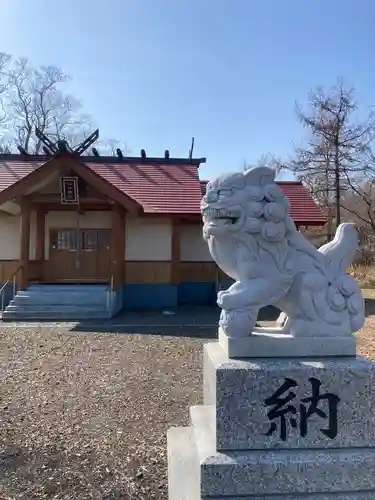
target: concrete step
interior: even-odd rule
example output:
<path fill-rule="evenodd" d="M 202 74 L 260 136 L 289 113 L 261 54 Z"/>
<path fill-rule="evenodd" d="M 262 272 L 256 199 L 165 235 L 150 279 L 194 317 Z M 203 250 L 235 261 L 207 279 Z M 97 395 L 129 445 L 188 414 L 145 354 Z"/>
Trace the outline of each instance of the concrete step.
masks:
<path fill-rule="evenodd" d="M 21 290 L 16 293 L 35 295 L 33 294 L 44 295 L 49 295 L 53 294 L 66 295 L 72 293 L 76 295 L 103 295 L 107 292 L 108 288 L 89 289 L 85 289 L 69 288 L 65 290 L 47 289 L 39 290 L 35 288 L 29 288 L 26 290 Z"/>
<path fill-rule="evenodd" d="M 105 285 L 30 285 L 27 290 L 18 292 L 8 305 L 3 313 L 2 317 L 4 321 L 14 321 L 37 320 L 52 321 L 57 320 L 62 321 L 77 320 L 106 319 L 111 317 L 112 313 L 107 310 L 108 296 L 108 287 Z"/>
<path fill-rule="evenodd" d="M 76 290 L 72 289 L 66 290 L 47 290 L 38 291 L 40 290 L 30 289 L 32 290 L 27 289 L 22 291 L 17 291 L 17 293 L 25 296 L 28 295 L 34 295 L 43 296 L 58 295 L 65 296 L 73 294 L 77 296 L 94 295 L 92 296 L 99 295 L 104 295 L 109 291 L 105 289 L 93 290 Z"/>
<path fill-rule="evenodd" d="M 14 304 L 10 303 L 7 307 L 7 310 L 12 311 L 57 311 L 61 310 L 68 311 L 86 311 L 88 313 L 102 309 L 106 310 L 105 304 L 100 304 L 100 307 L 96 304 L 92 305 L 84 304 L 25 304 Z"/>
<path fill-rule="evenodd" d="M 14 305 L 26 306 L 27 304 L 34 305 L 62 305 L 77 304 L 87 306 L 104 306 L 107 302 L 107 296 L 102 296 L 97 297 L 95 296 L 86 296 L 82 297 L 72 296 L 65 296 L 53 295 L 48 297 L 32 296 L 20 296 L 16 295 L 9 304 Z"/>
<path fill-rule="evenodd" d="M 16 291 L 21 296 L 47 296 L 54 295 L 67 296 L 71 295 L 80 296 L 87 296 L 85 295 L 94 296 L 104 296 L 107 292 L 107 290 L 75 290 L 74 289 L 70 290 L 38 290 L 32 289 L 30 290 L 29 289 L 22 291 Z"/>
<path fill-rule="evenodd" d="M 40 293 L 44 293 L 57 292 L 59 293 L 75 291 L 80 292 L 94 293 L 100 291 L 104 291 L 108 289 L 108 286 L 100 285 L 73 285 L 75 286 L 63 285 L 59 286 L 53 285 L 31 285 L 27 287 L 27 291 L 36 291 Z"/>
<path fill-rule="evenodd" d="M 196 443 L 200 443 L 201 452 L 210 454 L 209 451 L 216 448 L 216 410 L 214 405 L 197 405 L 189 408 L 189 415 L 190 425 L 194 431 L 195 439 Z"/>
<path fill-rule="evenodd" d="M 79 320 L 106 319 L 110 318 L 112 315 L 105 310 L 100 310 L 92 311 L 88 314 L 84 311 L 77 310 L 76 312 L 66 312 L 62 310 L 58 311 L 28 311 L 22 310 L 10 311 L 6 309 L 3 313 L 2 316 L 3 321 L 15 321 L 36 320 L 51 321 L 58 320 L 62 321 Z"/>
<path fill-rule="evenodd" d="M 168 475 L 168 486 L 169 500 L 199 500 L 201 497 L 200 488 L 199 459 L 197 454 L 194 430 L 190 427 L 173 427 L 167 430 Z"/>

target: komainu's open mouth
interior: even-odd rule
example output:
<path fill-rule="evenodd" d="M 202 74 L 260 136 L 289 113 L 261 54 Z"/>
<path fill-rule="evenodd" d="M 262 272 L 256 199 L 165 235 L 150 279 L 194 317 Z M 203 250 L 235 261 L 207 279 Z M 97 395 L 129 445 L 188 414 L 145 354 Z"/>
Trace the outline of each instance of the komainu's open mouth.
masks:
<path fill-rule="evenodd" d="M 227 225 L 232 224 L 236 224 L 240 217 L 240 215 L 237 211 L 233 211 L 222 208 L 219 209 L 217 208 L 206 207 L 203 211 L 203 217 L 204 221 L 209 222 L 215 223 L 220 221 Z"/>

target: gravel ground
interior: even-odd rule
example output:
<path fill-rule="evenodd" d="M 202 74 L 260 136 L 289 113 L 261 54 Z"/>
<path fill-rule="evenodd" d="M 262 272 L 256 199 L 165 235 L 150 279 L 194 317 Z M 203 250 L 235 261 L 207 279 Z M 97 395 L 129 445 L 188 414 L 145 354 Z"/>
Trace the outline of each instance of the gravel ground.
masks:
<path fill-rule="evenodd" d="M 0 500 L 68 499 L 80 500 L 167 499 L 166 454 L 166 431 L 170 426 L 188 424 L 188 407 L 201 402 L 202 384 L 202 344 L 207 340 L 200 338 L 177 337 L 154 335 L 72 332 L 61 327 L 25 328 L 9 326 L 0 329 Z M 359 353 L 375 359 L 375 293 L 368 293 L 366 326 L 358 336 Z"/>
<path fill-rule="evenodd" d="M 202 385 L 201 354 L 202 339 L 197 339 L 143 335 L 77 333 L 51 328 L 0 328 L 1 358 L 0 385 L 0 500 L 27 499 L 96 499 L 105 500 L 130 499 L 167 499 L 166 458 L 166 430 L 171 426 L 188 424 L 188 406 L 201 402 Z"/>
<path fill-rule="evenodd" d="M 363 290 L 366 301 L 366 322 L 364 327 L 358 335 L 357 348 L 358 353 L 371 359 L 375 359 L 375 290 L 374 289 L 370 290 Z"/>

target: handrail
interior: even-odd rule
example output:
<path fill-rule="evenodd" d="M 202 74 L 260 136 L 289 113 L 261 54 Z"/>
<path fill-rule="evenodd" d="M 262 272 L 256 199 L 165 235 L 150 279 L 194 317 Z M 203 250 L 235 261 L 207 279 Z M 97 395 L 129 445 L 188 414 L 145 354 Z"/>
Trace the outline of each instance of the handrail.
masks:
<path fill-rule="evenodd" d="M 2 293 L 5 288 L 16 275 L 18 272 L 23 266 L 21 265 L 19 265 L 15 271 L 14 271 L 10 277 L 6 282 L 0 289 L 0 293 Z"/>
<path fill-rule="evenodd" d="M 19 265 L 15 271 L 14 271 L 10 277 L 0 289 L 1 301 L 1 313 L 3 313 L 4 309 L 4 294 L 7 287 L 11 281 L 13 281 L 12 296 L 11 300 L 13 299 L 16 293 L 16 285 L 17 285 L 16 281 L 16 277 L 18 273 L 23 267 L 23 265 Z"/>

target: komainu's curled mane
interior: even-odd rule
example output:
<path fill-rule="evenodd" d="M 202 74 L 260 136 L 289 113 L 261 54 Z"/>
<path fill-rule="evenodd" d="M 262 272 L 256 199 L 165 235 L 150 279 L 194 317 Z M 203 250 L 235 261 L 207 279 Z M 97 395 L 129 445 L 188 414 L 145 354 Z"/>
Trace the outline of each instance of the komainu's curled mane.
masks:
<path fill-rule="evenodd" d="M 339 226 L 333 241 L 317 249 L 297 230 L 289 214 L 289 202 L 275 182 L 274 170 L 264 167 L 259 167 L 243 172 L 223 175 L 208 183 L 206 193 L 202 200 L 201 207 L 204 222 L 203 235 L 208 244 L 212 257 L 223 271 L 236 281 L 229 289 L 218 293 L 218 304 L 222 309 L 220 325 L 229 337 L 251 335 L 260 308 L 272 304 L 284 312 L 279 319 L 280 332 L 300 336 L 345 336 L 354 333 L 363 326 L 365 318 L 363 297 L 357 283 L 344 272 L 352 262 L 358 246 L 357 232 L 353 224 L 343 224 Z"/>

